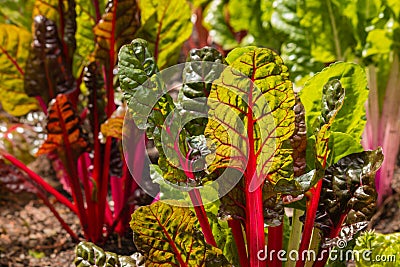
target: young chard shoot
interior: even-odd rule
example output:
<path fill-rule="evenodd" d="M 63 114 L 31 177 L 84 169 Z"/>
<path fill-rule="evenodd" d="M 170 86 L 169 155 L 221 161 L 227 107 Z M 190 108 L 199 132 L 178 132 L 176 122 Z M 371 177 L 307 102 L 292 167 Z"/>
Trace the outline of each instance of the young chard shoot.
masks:
<path fill-rule="evenodd" d="M 214 49 L 206 48 L 191 51 L 186 65 L 181 68 L 183 79 L 177 99 L 171 97 L 165 77 L 173 75 L 167 71 L 159 71 L 145 41 L 138 38 L 120 49 L 119 55 L 119 79 L 134 121 L 141 130 L 146 130 L 147 138 L 153 139 L 159 154 L 158 166 L 151 166 L 154 180 L 161 185 L 161 201 L 139 208 L 132 216 L 131 226 L 138 249 L 144 254 L 146 266 L 258 266 L 282 266 L 282 261 L 267 252 L 284 250 L 283 237 L 285 231 L 303 231 L 302 236 L 288 241 L 287 247 L 296 248 L 300 241 L 299 253 L 313 248 L 320 255 L 345 227 L 369 220 L 375 207 L 376 194 L 373 177 L 383 160 L 382 150 L 359 152 L 365 110 L 352 104 L 365 102 L 367 95 L 365 75 L 358 65 L 347 63 L 336 63 L 311 78 L 298 98 L 293 91 L 287 67 L 276 53 L 268 49 L 253 47 L 236 48 L 225 58 Z M 219 180 L 227 170 L 230 174 L 225 182 L 219 182 L 216 188 L 219 200 L 207 204 L 203 201 L 210 198 L 210 193 L 201 189 Z M 284 206 L 294 207 L 296 211 L 305 210 L 305 219 L 297 216 L 284 227 Z M 301 258 L 297 261 L 288 262 L 287 266 L 304 266 L 308 260 Z M 232 235 L 237 246 L 228 246 L 226 239 Z M 324 266 L 326 257 L 322 261 L 314 262 L 314 266 Z M 187 205 L 187 198 L 191 200 L 194 212 Z M 170 188 L 185 188 L 184 193 Z M 194 118 L 192 114 L 204 114 Z M 341 184 L 352 184 L 349 188 Z M 342 149 L 345 144 L 349 151 Z M 240 255 L 238 259 L 231 254 Z"/>

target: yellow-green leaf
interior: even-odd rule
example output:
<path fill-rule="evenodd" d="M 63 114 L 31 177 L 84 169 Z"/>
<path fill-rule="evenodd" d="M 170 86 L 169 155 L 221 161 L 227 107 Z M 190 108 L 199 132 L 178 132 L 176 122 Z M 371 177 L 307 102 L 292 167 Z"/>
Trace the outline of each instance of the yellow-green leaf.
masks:
<path fill-rule="evenodd" d="M 131 227 L 134 233 L 134 241 L 137 248 L 147 256 L 145 265 L 149 267 L 162 266 L 168 267 L 177 266 L 231 266 L 223 255 L 221 250 L 206 243 L 203 235 L 199 229 L 197 223 L 197 219 L 195 215 L 189 208 L 170 205 L 163 202 L 157 202 L 151 205 L 139 208 L 132 216 Z"/>
<path fill-rule="evenodd" d="M 37 101 L 33 98 L 27 96 L 24 91 L 24 75 L 25 63 L 28 56 L 30 42 L 32 38 L 30 33 L 26 29 L 11 25 L 1 24 L 0 27 L 0 84 L 0 101 L 5 111 L 15 116 L 20 116 L 38 108 Z"/>
<path fill-rule="evenodd" d="M 140 32 L 139 31 L 138 36 L 148 41 L 151 52 L 152 51 L 155 58 L 160 69 L 162 69 L 177 62 L 179 55 L 179 51 L 183 44 L 189 37 L 192 31 L 192 24 L 190 20 L 191 16 L 191 11 L 186 0 L 140 0 L 139 4 L 141 11 L 141 20 L 143 25 Z"/>
<path fill-rule="evenodd" d="M 114 1 L 110 0 L 107 5 L 105 12 L 102 17 L 102 18 L 94 28 L 94 33 L 96 37 L 95 57 L 104 64 L 114 66 L 116 62 L 116 56 L 112 59 L 109 56 L 112 55 L 124 44 L 129 43 L 133 38 L 140 24 L 139 15 L 139 10 L 135 0 L 126 0 Z M 113 59 L 113 63 L 108 61 Z M 114 47 L 110 46 L 114 45 Z"/>

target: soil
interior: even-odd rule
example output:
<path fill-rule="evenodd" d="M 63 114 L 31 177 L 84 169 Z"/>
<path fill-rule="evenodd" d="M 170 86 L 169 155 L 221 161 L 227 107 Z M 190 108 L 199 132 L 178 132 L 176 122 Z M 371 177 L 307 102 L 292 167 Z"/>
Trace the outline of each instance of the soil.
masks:
<path fill-rule="evenodd" d="M 13 194 L 6 190 L 0 186 L 0 267 L 53 266 L 65 267 L 74 266 L 74 249 L 76 245 L 68 234 L 61 226 L 50 210 L 34 194 L 28 193 Z M 102 246 L 103 250 L 115 252 L 121 255 L 130 255 L 134 253 L 135 249 L 132 238 L 132 233 L 127 233 L 125 237 L 112 236 L 107 243 Z M 48 160 L 41 157 L 32 164 L 29 167 L 46 179 L 45 180 L 61 192 L 64 192 L 62 186 L 56 178 Z M 49 197 L 49 199 L 61 216 L 75 233 L 81 233 L 79 221 L 78 217 L 71 212 L 64 206 L 56 201 L 54 197 Z"/>

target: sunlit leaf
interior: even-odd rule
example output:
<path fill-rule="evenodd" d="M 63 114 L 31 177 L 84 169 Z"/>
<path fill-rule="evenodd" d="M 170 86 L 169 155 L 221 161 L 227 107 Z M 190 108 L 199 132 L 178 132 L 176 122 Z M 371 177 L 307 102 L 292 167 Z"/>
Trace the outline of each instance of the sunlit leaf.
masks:
<path fill-rule="evenodd" d="M 210 167 L 210 171 L 220 168 L 231 167 L 244 168 L 241 164 L 243 159 L 238 159 L 237 165 L 230 163 L 231 157 L 231 150 L 236 150 L 235 156 L 246 157 L 247 147 L 243 146 L 243 151 L 238 151 L 239 148 L 231 147 L 232 141 L 243 139 L 241 130 L 254 135 L 248 136 L 248 140 L 242 140 L 253 144 L 249 146 L 254 150 L 247 153 L 254 156 L 257 164 L 257 170 L 256 174 L 259 179 L 263 179 L 267 176 L 269 167 L 278 170 L 281 163 L 273 161 L 273 155 L 282 148 L 284 142 L 293 134 L 294 128 L 294 94 L 288 76 L 287 68 L 283 63 L 279 56 L 270 50 L 252 47 L 234 49 L 228 56 L 227 60 L 232 68 L 239 72 L 232 72 L 231 68 L 224 71 L 213 86 L 209 98 L 210 113 L 210 119 L 205 134 L 216 143 L 217 151 L 215 160 Z M 234 115 L 242 119 L 245 129 L 241 129 L 240 125 L 236 125 Z M 226 107 L 231 110 L 231 114 L 216 109 Z M 240 81 L 241 88 L 237 88 L 235 84 Z M 252 126 L 248 125 L 249 116 L 252 121 Z M 250 84 L 250 80 L 254 83 L 254 87 Z M 229 133 L 224 127 L 230 128 Z M 227 139 L 229 134 L 232 140 Z M 246 171 L 241 169 L 243 173 Z"/>
<path fill-rule="evenodd" d="M 76 36 L 76 50 L 74 54 L 73 65 L 73 73 L 76 78 L 80 70 L 88 63 L 89 59 L 89 54 L 94 51 L 95 43 L 93 28 L 96 24 L 96 14 L 94 6 L 91 4 L 88 5 L 86 0 L 76 0 L 76 12 L 77 16 L 76 21 L 77 25 Z"/>
<path fill-rule="evenodd" d="M 192 31 L 192 24 L 190 20 L 191 16 L 191 12 L 188 4 L 186 0 L 140 0 L 139 4 L 141 11 L 141 21 L 143 26 L 137 36 L 149 41 L 149 48 L 152 52 L 160 69 L 162 69 L 177 62 L 179 55 L 179 51 L 183 44 L 189 37 Z"/>
<path fill-rule="evenodd" d="M 75 159 L 83 152 L 88 150 L 87 136 L 85 136 L 80 124 L 80 119 L 76 114 L 66 96 L 60 93 L 55 99 L 53 99 L 49 106 L 48 115 L 48 120 L 46 128 L 47 130 L 47 137 L 37 153 L 37 155 L 46 154 L 55 151 L 64 161 L 66 157 L 65 154 L 71 152 Z"/>
<path fill-rule="evenodd" d="M 101 19 L 94 28 L 94 32 L 96 39 L 96 44 L 94 54 L 99 61 L 107 66 L 113 67 L 117 61 L 116 56 L 114 59 L 114 53 L 119 50 L 121 46 L 130 42 L 133 38 L 140 25 L 139 14 L 139 10 L 135 0 L 124 0 L 116 2 L 116 1 L 109 0 L 106 7 L 105 13 L 103 14 Z M 113 60 L 113 63 L 108 61 Z"/>
<path fill-rule="evenodd" d="M 122 134 L 124 119 L 125 113 L 126 111 L 125 106 L 119 106 L 114 112 L 109 119 L 106 120 L 101 126 L 101 133 L 102 133 L 104 137 L 113 137 L 118 139 L 122 139 Z"/>
<path fill-rule="evenodd" d="M 267 178 L 263 191 L 265 204 L 271 204 L 277 197 L 270 184 L 274 184 L 283 178 L 288 180 L 293 179 L 293 152 L 288 140 L 294 132 L 294 126 L 295 115 L 293 110 L 295 99 L 291 83 L 288 79 L 287 68 L 277 54 L 268 49 L 246 47 L 233 50 L 227 57 L 227 61 L 234 70 L 226 69 L 214 83 L 209 96 L 210 115 L 205 133 L 216 145 L 216 155 L 214 161 L 210 163 L 209 172 L 230 167 L 238 170 L 247 177 L 250 169 L 254 171 L 250 176 L 251 182 L 246 184 L 239 182 L 234 189 L 221 199 L 221 215 L 231 215 L 236 219 L 245 219 L 245 191 L 255 189 Z M 276 217 L 267 217 L 266 222 L 271 225 L 275 223 Z M 269 206 L 265 206 L 267 215 L 271 210 Z"/>
<path fill-rule="evenodd" d="M 322 91 L 326 83 L 331 80 L 335 79 L 339 80 L 346 93 L 343 105 L 332 124 L 330 128 L 332 135 L 334 141 L 331 148 L 333 154 L 331 155 L 333 164 L 341 158 L 352 153 L 362 152 L 362 148 L 360 142 L 362 133 L 363 133 L 366 121 L 365 114 L 365 105 L 368 95 L 367 82 L 364 70 L 361 66 L 351 63 L 344 63 L 342 62 L 333 64 L 321 72 L 317 74 L 308 81 L 300 93 L 300 99 L 304 106 L 306 113 L 307 136 L 309 138 L 314 135 L 313 130 L 313 126 L 317 118 L 321 113 L 322 106 L 321 105 Z M 307 164 L 312 164 L 307 168 L 313 169 L 314 142 L 310 138 L 307 144 Z M 339 145 L 344 142 L 348 144 L 345 151 Z M 350 144 L 351 140 L 355 141 Z M 342 140 L 346 137 L 346 141 Z"/>
<path fill-rule="evenodd" d="M 300 25 L 306 29 L 311 45 L 311 55 L 316 61 L 325 63 L 334 62 L 338 60 L 344 60 L 344 55 L 352 50 L 356 45 L 353 32 L 353 28 L 350 19 L 343 15 L 343 10 L 347 5 L 346 1 L 328 1 L 307 0 L 300 2 L 298 12 L 300 19 Z"/>
<path fill-rule="evenodd" d="M 234 34 L 229 27 L 229 25 L 225 16 L 224 10 L 226 5 L 228 1 L 224 0 L 216 0 L 212 1 L 209 7 L 206 11 L 205 15 L 204 20 L 205 27 L 209 30 L 209 34 L 213 41 L 222 46 L 226 50 L 232 49 L 238 46 L 239 42 L 235 38 Z"/>
<path fill-rule="evenodd" d="M 31 39 L 31 35 L 27 30 L 11 25 L 0 24 L 0 75 L 0 100 L 4 110 L 10 114 L 16 116 L 20 116 L 38 108 L 37 101 L 34 99 L 27 96 L 24 91 L 24 87 L 25 63 L 28 57 L 29 47 Z"/>
<path fill-rule="evenodd" d="M 206 243 L 203 235 L 199 229 L 197 223 L 197 219 L 194 213 L 188 208 L 170 205 L 162 202 L 157 202 L 151 205 L 139 208 L 132 216 L 131 227 L 134 233 L 134 241 L 139 250 L 143 252 L 147 256 L 145 264 L 150 267 L 156 266 L 231 266 L 224 257 L 221 250 Z"/>

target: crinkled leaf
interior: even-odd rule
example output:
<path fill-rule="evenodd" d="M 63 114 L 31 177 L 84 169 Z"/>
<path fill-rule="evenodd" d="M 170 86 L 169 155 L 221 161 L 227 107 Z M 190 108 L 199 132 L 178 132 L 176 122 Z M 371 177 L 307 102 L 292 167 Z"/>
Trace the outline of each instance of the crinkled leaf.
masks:
<path fill-rule="evenodd" d="M 100 127 L 100 123 L 104 122 L 106 120 L 105 107 L 106 104 L 105 97 L 104 81 L 99 67 L 96 62 L 92 62 L 84 67 L 83 78 L 84 83 L 80 85 L 85 87 L 89 93 L 88 102 L 89 100 L 88 107 L 90 112 L 89 117 L 92 130 L 94 134 L 98 134 L 98 128 Z"/>
<path fill-rule="evenodd" d="M 87 138 L 82 129 L 81 124 L 80 117 L 76 115 L 75 111 L 65 95 L 61 94 L 50 102 L 48 113 L 48 121 L 46 126 L 47 132 L 47 137 L 37 153 L 37 155 L 43 154 L 47 154 L 54 151 L 57 152 L 61 159 L 66 160 L 66 155 L 65 157 L 66 150 L 70 150 L 76 160 L 82 152 L 89 150 Z"/>
<path fill-rule="evenodd" d="M 90 242 L 82 241 L 76 246 L 75 251 L 75 258 L 74 262 L 75 266 L 80 267 L 135 267 L 144 266 L 142 262 L 142 257 L 140 254 L 136 253 L 131 256 L 125 256 L 117 255 L 116 253 L 104 251 L 104 250 Z"/>
<path fill-rule="evenodd" d="M 341 227 L 342 219 L 347 214 L 346 220 L 344 221 L 347 226 L 355 223 L 369 220 L 374 213 L 377 195 L 375 188 L 375 174 L 382 164 L 383 158 L 382 149 L 372 151 L 366 151 L 359 153 L 349 155 L 340 160 L 326 170 L 322 186 L 320 201 L 315 222 L 316 226 L 321 229 L 325 237 L 329 237 L 332 232 Z"/>
<path fill-rule="evenodd" d="M 106 7 L 105 13 L 103 14 L 101 19 L 93 29 L 96 39 L 96 44 L 94 54 L 96 59 L 107 66 L 115 67 L 116 59 L 115 57 L 113 62 L 109 62 L 111 54 L 113 58 L 113 54 L 120 49 L 122 45 L 129 43 L 133 38 L 140 25 L 139 13 L 139 9 L 135 0 L 122 0 L 117 2 L 115 1 L 109 0 Z"/>
<path fill-rule="evenodd" d="M 207 123 L 207 116 L 208 108 L 206 102 L 211 89 L 212 81 L 218 77 L 222 69 L 220 64 L 225 64 L 225 59 L 216 49 L 209 47 L 205 47 L 200 49 L 192 49 L 186 62 L 195 63 L 193 64 L 187 64 L 183 72 L 183 88 L 179 91 L 178 102 L 183 114 L 190 116 L 187 112 L 197 117 L 198 118 L 192 120 L 185 125 L 186 130 L 190 132 L 191 135 L 200 135 L 204 133 L 205 126 Z M 218 64 L 207 64 L 207 62 L 213 62 Z M 201 62 L 206 62 L 205 64 L 201 64 Z"/>
<path fill-rule="evenodd" d="M 156 266 L 231 266 L 223 255 L 221 250 L 206 243 L 203 235 L 198 228 L 197 219 L 194 213 L 188 208 L 170 205 L 162 202 L 157 202 L 151 205 L 139 208 L 132 216 L 131 227 L 134 233 L 134 241 L 139 250 L 145 255 L 146 259 L 145 265 L 150 267 Z"/>
<path fill-rule="evenodd" d="M 68 67 L 68 71 L 71 72 L 72 62 L 72 58 L 75 51 L 76 46 L 76 42 L 75 35 L 77 27 L 76 22 L 75 0 L 48 0 L 44 1 L 35 1 L 33 12 L 34 21 L 36 16 L 42 16 L 55 23 L 60 40 L 63 45 L 64 50 L 63 52 L 67 61 Z"/>
<path fill-rule="evenodd" d="M 128 102 L 128 108 L 134 122 L 140 130 L 147 130 L 147 136 L 154 141 L 156 147 L 159 153 L 159 158 L 158 162 L 165 179 L 176 184 L 182 183 L 187 184 L 190 180 L 181 169 L 176 167 L 182 165 L 179 160 L 186 161 L 186 157 L 181 156 L 182 152 L 185 156 L 188 148 L 186 140 L 187 135 L 181 134 L 178 139 L 171 135 L 166 135 L 167 141 L 161 142 L 161 135 L 163 131 L 177 133 L 181 116 L 176 112 L 176 117 L 170 118 L 169 123 L 164 123 L 167 117 L 175 108 L 172 98 L 167 93 L 164 82 L 165 77 L 168 73 L 153 75 L 157 73 L 158 69 L 154 59 L 149 51 L 147 47 L 148 43 L 141 39 L 135 39 L 131 44 L 123 46 L 119 54 L 119 76 L 121 87 Z M 179 161 L 170 161 L 165 154 L 163 145 L 168 146 L 173 154 L 172 158 Z"/>
<path fill-rule="evenodd" d="M 179 52 L 184 42 L 189 38 L 192 31 L 191 14 L 189 5 L 186 0 L 176 0 L 172 1 L 168 0 L 140 0 L 139 4 L 141 11 L 141 21 L 143 26 L 137 36 L 149 41 L 149 48 L 152 52 L 160 69 L 167 67 L 177 62 L 179 56 Z"/>
<path fill-rule="evenodd" d="M 307 141 L 305 117 L 305 112 L 304 107 L 301 102 L 299 97 L 296 95 L 296 103 L 294 107 L 295 117 L 295 129 L 293 134 L 290 139 L 291 146 L 293 149 L 293 155 L 292 153 L 294 172 L 294 176 L 297 177 L 301 175 L 305 172 L 306 166 L 306 153 Z"/>
<path fill-rule="evenodd" d="M 12 25 L 0 24 L 0 75 L 0 99 L 3 109 L 8 113 L 15 116 L 20 116 L 38 108 L 36 100 L 27 96 L 24 91 L 24 86 L 23 82 L 25 71 L 24 71 L 27 58 L 28 58 L 29 44 L 31 40 L 31 34 L 26 30 Z"/>
<path fill-rule="evenodd" d="M 335 79 L 339 80 L 346 93 L 343 106 L 336 117 L 330 128 L 334 141 L 330 148 L 333 153 L 331 156 L 332 160 L 327 160 L 334 163 L 343 157 L 352 153 L 362 152 L 360 142 L 361 136 L 363 132 L 366 120 L 365 117 L 365 109 L 364 105 L 368 95 L 367 82 L 363 68 L 358 65 L 351 63 L 344 63 L 340 62 L 334 64 L 317 74 L 308 81 L 300 93 L 300 99 L 304 106 L 306 115 L 307 137 L 309 138 L 314 135 L 313 130 L 313 126 L 317 118 L 321 113 L 321 105 L 322 91 L 325 84 L 329 81 Z M 307 144 L 307 164 L 309 169 L 313 169 L 314 147 L 315 143 L 310 138 Z M 339 145 L 344 142 L 348 144 L 345 151 Z M 350 144 L 351 139 L 355 141 Z M 345 136 L 341 133 L 347 134 Z"/>
<path fill-rule="evenodd" d="M 126 45 L 121 48 L 118 55 L 118 72 L 121 89 L 123 90 L 124 96 L 127 103 L 131 99 L 137 87 L 141 85 L 150 77 L 154 74 L 158 72 L 158 68 L 155 60 L 152 54 L 149 50 L 147 41 L 140 39 L 134 39 L 130 44 Z"/>
<path fill-rule="evenodd" d="M 331 136 L 331 127 L 338 113 L 342 107 L 345 97 L 345 92 L 339 81 L 334 79 L 326 83 L 323 87 L 323 92 L 320 104 L 320 114 L 314 122 L 313 129 L 314 146 L 313 151 L 315 170 L 313 170 L 292 180 L 287 179 L 278 181 L 274 189 L 276 191 L 282 190 L 293 195 L 297 195 L 307 191 L 316 184 L 319 180 L 323 178 L 326 167 L 330 165 L 327 160 L 332 150 L 328 146 Z"/>
<path fill-rule="evenodd" d="M 24 79 L 25 83 L 25 90 L 29 96 L 41 96 L 46 103 L 56 96 L 59 93 L 66 93 L 74 90 L 74 80 L 71 71 L 64 53 L 63 52 L 63 46 L 57 32 L 56 24 L 52 21 L 42 16 L 36 16 L 34 20 L 34 37 L 25 69 L 26 70 Z"/>

